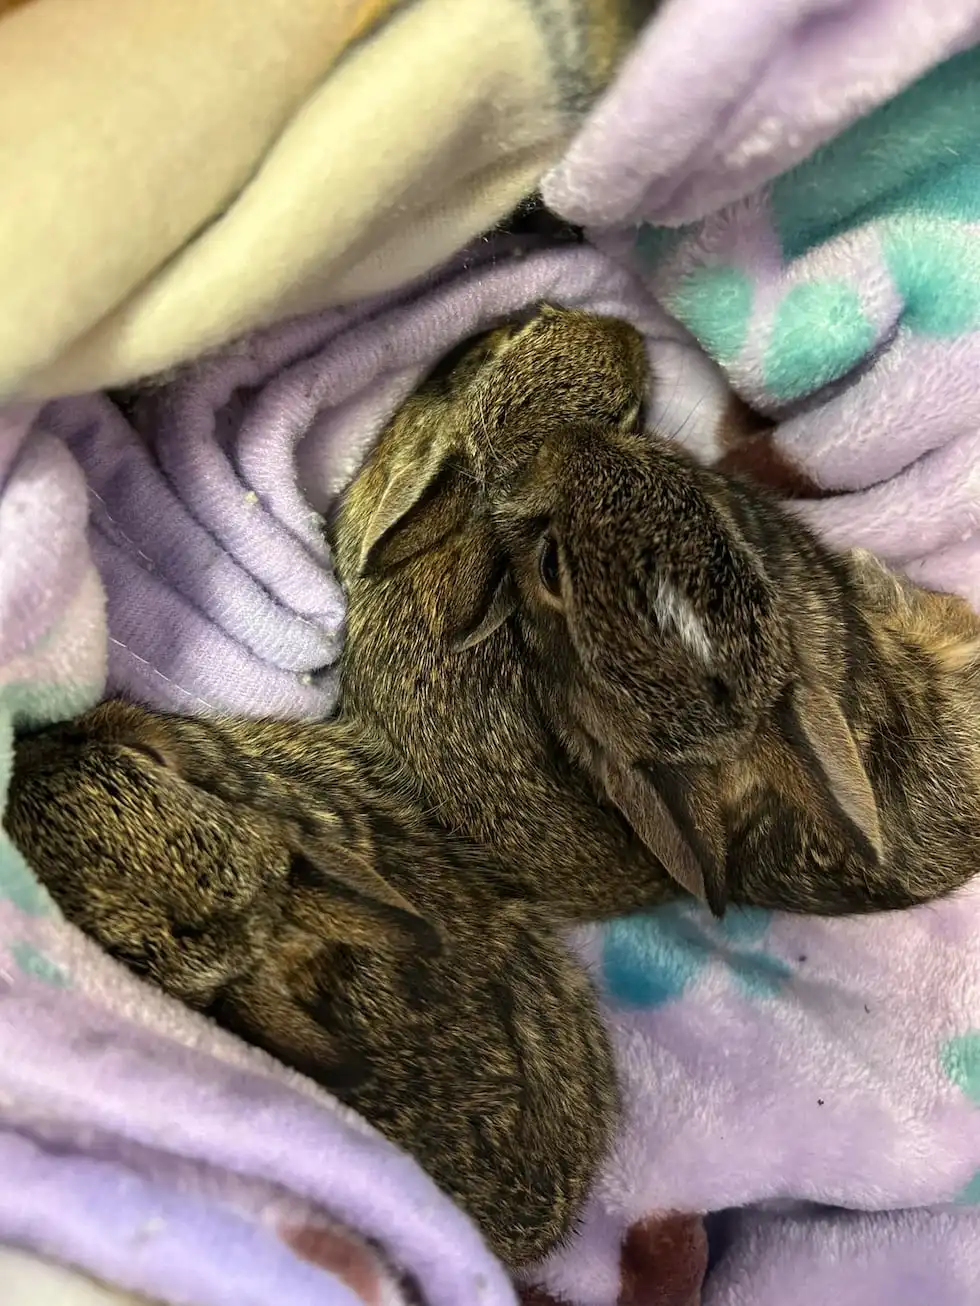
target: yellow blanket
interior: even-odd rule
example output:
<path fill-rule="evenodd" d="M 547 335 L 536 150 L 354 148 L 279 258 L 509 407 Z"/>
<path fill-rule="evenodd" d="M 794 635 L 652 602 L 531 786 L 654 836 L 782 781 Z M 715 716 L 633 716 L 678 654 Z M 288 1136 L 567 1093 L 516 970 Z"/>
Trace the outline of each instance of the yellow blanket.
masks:
<path fill-rule="evenodd" d="M 123 383 L 207 351 L 261 323 L 389 289 L 435 266 L 501 217 L 537 183 L 611 73 L 651 3 L 622 0 L 172 0 L 38 0 L 12 5 L 0 2 L 0 396 L 43 395 Z"/>

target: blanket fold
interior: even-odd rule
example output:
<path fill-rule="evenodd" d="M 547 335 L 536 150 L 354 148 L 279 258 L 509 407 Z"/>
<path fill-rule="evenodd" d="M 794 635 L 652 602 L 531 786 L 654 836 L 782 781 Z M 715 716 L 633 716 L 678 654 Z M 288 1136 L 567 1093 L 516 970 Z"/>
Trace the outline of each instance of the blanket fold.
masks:
<path fill-rule="evenodd" d="M 335 704 L 343 614 L 342 594 L 331 570 L 323 517 L 391 413 L 439 357 L 466 335 L 495 323 L 536 300 L 556 295 L 637 318 L 658 349 L 658 364 L 677 373 L 665 394 L 663 421 L 677 424 L 711 371 L 697 359 L 685 332 L 673 325 L 632 277 L 589 248 L 536 249 L 536 243 L 501 238 L 464 261 L 455 273 L 427 279 L 423 292 L 388 296 L 370 311 L 332 312 L 267 332 L 120 404 L 100 394 L 51 401 L 40 410 L 35 439 L 60 437 L 84 472 L 89 505 L 89 547 L 107 588 L 108 686 L 166 709 L 324 717 Z"/>
<path fill-rule="evenodd" d="M 35 0 L 0 17 L 0 285 L 0 397 L 25 390 L 44 397 L 128 382 L 212 349 L 265 322 L 395 288 L 440 263 L 506 215 L 557 158 L 589 104 L 606 83 L 654 0 L 364 0 L 327 4 L 306 0 L 185 0 L 148 9 L 99 0 Z"/>
<path fill-rule="evenodd" d="M 576 148 L 546 189 L 560 209 L 585 221 L 595 244 L 636 272 L 724 370 L 734 389 L 755 409 L 779 421 L 771 436 L 741 448 L 738 439 L 704 453 L 809 500 L 799 508 L 834 546 L 870 548 L 923 584 L 956 590 L 980 607 L 978 475 L 980 406 L 975 381 L 980 351 L 980 149 L 975 127 L 980 106 L 980 50 L 957 48 L 980 37 L 980 5 L 963 2 L 931 11 L 883 43 L 879 88 L 906 83 L 926 50 L 956 51 L 855 123 L 846 97 L 833 98 L 834 82 L 820 84 L 825 110 L 821 131 L 847 127 L 799 164 L 796 147 L 766 138 L 761 175 L 772 182 L 687 226 L 665 227 L 680 211 L 664 206 L 651 179 L 658 174 L 636 139 L 636 90 L 643 75 L 652 82 L 672 48 L 655 25 Z M 809 45 L 802 39 L 783 54 L 784 80 L 764 83 L 747 103 L 742 151 L 766 119 L 806 70 Z M 609 188 L 596 189 L 589 213 L 574 197 L 614 158 L 632 187 L 626 222 L 607 222 Z M 822 31 L 825 42 L 836 29 L 840 49 L 850 30 L 841 15 Z M 870 22 L 871 5 L 855 7 L 852 21 Z"/>

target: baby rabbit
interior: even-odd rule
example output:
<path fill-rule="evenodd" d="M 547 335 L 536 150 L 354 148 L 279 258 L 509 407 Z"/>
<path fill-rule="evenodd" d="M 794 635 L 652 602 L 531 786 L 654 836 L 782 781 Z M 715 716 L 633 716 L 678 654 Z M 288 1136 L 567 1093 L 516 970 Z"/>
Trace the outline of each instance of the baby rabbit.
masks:
<path fill-rule="evenodd" d="M 496 892 L 484 853 L 434 827 L 406 804 L 357 738 L 332 726 L 283 722 L 185 720 L 110 701 L 67 726 L 54 727 L 18 742 L 5 824 L 67 916 L 117 958 L 170 993 L 315 1079 L 404 1147 L 477 1222 L 494 1251 L 514 1269 L 542 1257 L 569 1233 L 609 1142 L 617 1107 L 613 1063 L 590 983 L 553 932 L 544 913 Z"/>
<path fill-rule="evenodd" d="M 980 862 L 980 620 L 950 596 L 927 596 L 864 559 L 834 554 L 767 493 L 703 467 L 642 428 L 648 368 L 641 338 L 628 324 L 546 307 L 529 324 L 491 332 L 405 407 L 350 491 L 336 530 L 338 563 L 350 591 L 350 632 L 343 691 L 351 710 L 385 729 L 447 822 L 492 842 L 494 825 L 505 821 L 507 852 L 525 860 L 539 847 L 542 879 L 553 869 L 593 890 L 596 907 L 625 874 L 648 903 L 665 892 L 660 865 L 720 915 L 730 900 L 823 915 L 903 907 L 946 893 L 968 880 Z M 638 834 L 649 856 L 639 854 L 608 809 L 593 816 L 582 785 L 586 777 Z"/>
<path fill-rule="evenodd" d="M 518 895 L 570 911 L 577 917 L 596 919 L 650 906 L 678 894 L 660 859 L 637 836 L 567 747 L 546 703 L 553 691 L 553 672 L 528 659 L 521 628 L 489 599 L 504 590 L 507 563 L 467 450 L 470 424 L 479 420 L 471 388 L 511 329 L 506 328 L 464 345 L 399 409 L 344 498 L 331 531 L 336 565 L 348 595 L 347 634 L 341 674 L 341 719 L 371 728 L 392 756 L 401 759 L 419 802 L 449 829 L 461 831 L 492 850 Z M 553 396 L 557 408 L 574 416 L 602 403 L 620 382 L 618 370 L 597 365 L 577 377 L 569 372 L 565 392 Z M 623 402 L 636 403 L 632 388 Z"/>
<path fill-rule="evenodd" d="M 980 621 L 960 599 L 925 594 L 865 556 L 837 556 L 768 494 L 712 471 L 642 430 L 639 406 L 647 378 L 638 338 L 631 348 L 628 329 L 589 316 L 548 310 L 510 339 L 476 382 L 472 401 L 482 420 L 471 425 L 471 451 L 507 561 L 501 592 L 485 598 L 487 611 L 513 613 L 531 660 L 553 673 L 552 724 L 680 881 L 702 893 L 718 914 L 732 893 L 767 906 L 826 913 L 894 908 L 929 899 L 962 885 L 980 865 Z M 559 350 L 586 365 L 605 334 L 605 354 L 619 357 L 623 388 L 633 387 L 637 405 L 616 404 L 588 417 L 555 417 L 547 359 Z M 530 369 L 541 381 L 527 393 Z"/>

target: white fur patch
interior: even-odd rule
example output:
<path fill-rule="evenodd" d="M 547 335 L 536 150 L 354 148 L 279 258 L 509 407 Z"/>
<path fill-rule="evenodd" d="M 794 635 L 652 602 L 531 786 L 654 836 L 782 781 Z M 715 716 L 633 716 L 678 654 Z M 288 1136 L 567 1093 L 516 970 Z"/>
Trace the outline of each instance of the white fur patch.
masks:
<path fill-rule="evenodd" d="M 696 614 L 689 600 L 675 589 L 666 579 L 661 578 L 654 604 L 654 611 L 661 625 L 673 627 L 688 650 L 701 660 L 706 666 L 710 666 L 713 656 L 712 645 L 701 619 Z"/>

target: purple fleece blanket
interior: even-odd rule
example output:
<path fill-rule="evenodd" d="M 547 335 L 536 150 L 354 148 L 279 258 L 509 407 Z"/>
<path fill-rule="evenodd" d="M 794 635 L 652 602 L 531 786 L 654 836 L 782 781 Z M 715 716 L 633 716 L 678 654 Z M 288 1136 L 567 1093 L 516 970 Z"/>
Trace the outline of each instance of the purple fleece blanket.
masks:
<path fill-rule="evenodd" d="M 95 1278 L 177 1306 L 411 1306 L 420 1292 L 427 1306 L 514 1306 L 513 1290 L 470 1224 L 411 1161 L 302 1079 L 129 975 L 65 922 L 9 840 L 0 831 L 0 1240 L 80 1267 Z M 69 716 L 97 699 L 105 684 L 107 634 L 102 589 L 86 545 L 86 482 L 68 450 L 27 407 L 0 413 L 0 801 L 6 798 L 14 728 Z"/>
<path fill-rule="evenodd" d="M 0 516 L 0 799 L 8 778 L 13 729 L 71 715 L 108 691 L 125 690 L 160 707 L 319 716 L 331 706 L 342 609 L 312 504 L 323 509 L 350 476 L 379 427 L 428 366 L 462 336 L 541 298 L 554 297 L 634 319 L 676 375 L 665 393 L 664 421 L 679 422 L 701 393 L 712 370 L 633 278 L 592 249 L 530 250 L 506 240 L 399 301 L 286 325 L 181 374 L 126 411 L 105 396 L 85 396 L 3 413 Z M 119 970 L 62 921 L 17 852 L 4 837 L 0 855 L 0 1240 L 33 1248 L 161 1300 L 205 1306 L 289 1301 L 400 1303 L 419 1292 L 427 1306 L 504 1306 L 514 1292 L 468 1223 L 411 1162 L 298 1079 Z"/>
<path fill-rule="evenodd" d="M 478 327 L 542 297 L 624 315 L 645 330 L 657 375 L 652 417 L 706 458 L 739 458 L 807 498 L 799 507 L 835 542 L 870 544 L 923 579 L 979 599 L 977 572 L 977 246 L 972 54 L 943 62 L 980 38 L 980 1 L 669 0 L 546 189 L 554 206 L 587 226 L 593 246 L 546 251 L 484 248 L 397 297 L 281 326 L 174 377 L 135 406 L 89 396 L 3 415 L 0 456 L 0 798 L 14 725 L 72 713 L 110 686 L 167 708 L 319 715 L 331 709 L 342 608 L 317 523 L 398 401 L 443 351 Z M 840 1306 L 847 1303 L 962 1306 L 980 1299 L 980 893 L 900 915 L 827 922 L 736 911 L 720 926 L 685 904 L 582 932 L 578 943 L 600 986 L 617 1049 L 628 1111 L 578 1238 L 523 1285 L 524 1300 L 595 1306 Z M 293 1078 L 119 973 L 58 919 L 13 849 L 0 849 L 0 1240 L 29 1246 L 165 1300 L 211 1303 L 400 1301 L 411 1291 L 428 1303 L 510 1302 L 510 1289 L 468 1225 L 406 1160 Z M 760 440 L 733 418 L 729 383 L 780 424 Z M 301 1204 L 295 1224 L 328 1234 L 283 1240 L 280 1202 Z"/>

